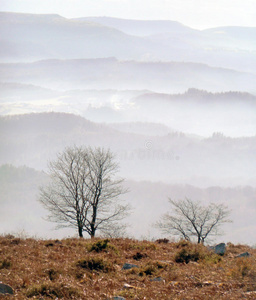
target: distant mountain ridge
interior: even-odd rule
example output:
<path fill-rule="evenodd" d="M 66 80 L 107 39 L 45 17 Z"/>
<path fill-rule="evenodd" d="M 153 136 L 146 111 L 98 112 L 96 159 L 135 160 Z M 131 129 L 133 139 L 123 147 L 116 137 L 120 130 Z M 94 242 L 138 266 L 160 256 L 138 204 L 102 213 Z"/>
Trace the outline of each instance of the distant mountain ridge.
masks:
<path fill-rule="evenodd" d="M 175 21 L 163 20 L 137 20 L 125 19 L 106 17 L 85 17 L 81 18 L 75 18 L 74 21 L 84 21 L 97 23 L 106 26 L 114 28 L 124 32 L 125 33 L 130 35 L 141 36 L 147 36 L 165 32 L 172 32 L 176 34 L 187 34 L 193 32 L 197 32 L 197 30 L 192 29 L 180 23 Z"/>
<path fill-rule="evenodd" d="M 2 45 L 0 52 L 0 62 L 31 61 L 56 58 L 63 59 L 113 57 L 123 60 L 158 61 L 180 61 L 204 63 L 217 67 L 231 68 L 254 73 L 256 68 L 255 44 L 255 28 L 244 28 L 220 29 L 224 34 L 217 33 L 216 29 L 205 31 L 195 30 L 173 21 L 154 21 L 124 20 L 109 18 L 97 18 L 67 19 L 58 15 L 45 15 L 9 13 L 2 13 L 0 15 L 0 41 Z"/>

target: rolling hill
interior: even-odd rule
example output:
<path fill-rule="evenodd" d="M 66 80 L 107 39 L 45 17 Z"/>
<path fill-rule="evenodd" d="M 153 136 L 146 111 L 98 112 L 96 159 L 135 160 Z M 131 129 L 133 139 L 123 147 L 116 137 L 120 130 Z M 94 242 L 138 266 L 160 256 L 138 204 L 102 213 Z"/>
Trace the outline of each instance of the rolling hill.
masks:
<path fill-rule="evenodd" d="M 216 92 L 231 91 L 237 91 L 248 92 L 256 94 L 256 86 L 255 88 L 256 75 L 235 71 L 230 69 L 214 68 L 207 65 L 195 63 L 175 62 L 149 62 L 121 61 L 114 58 L 107 58 L 103 59 L 88 59 L 66 60 L 51 60 L 39 61 L 32 63 L 4 63 L 0 64 L 1 71 L 0 78 L 0 82 L 14 82 L 37 85 L 50 89 L 64 90 L 77 89 L 98 89 L 141 90 L 143 89 L 166 93 L 183 92 L 190 88 L 196 88 Z"/>

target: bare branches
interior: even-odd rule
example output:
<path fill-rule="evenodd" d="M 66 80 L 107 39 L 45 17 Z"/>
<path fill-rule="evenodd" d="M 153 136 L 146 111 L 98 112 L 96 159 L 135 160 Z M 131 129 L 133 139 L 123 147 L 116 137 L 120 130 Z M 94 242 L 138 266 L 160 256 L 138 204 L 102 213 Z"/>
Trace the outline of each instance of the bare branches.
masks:
<path fill-rule="evenodd" d="M 196 237 L 198 243 L 203 243 L 208 236 L 213 235 L 218 235 L 220 226 L 227 222 L 231 221 L 227 219 L 230 213 L 226 206 L 222 204 L 211 204 L 207 206 L 203 206 L 198 202 L 193 202 L 192 200 L 188 199 L 177 201 L 170 199 L 169 201 L 172 205 L 175 216 L 171 215 L 167 213 L 162 216 L 161 221 L 157 222 L 156 225 L 163 233 L 176 235 L 181 237 L 189 241 L 192 237 Z"/>
<path fill-rule="evenodd" d="M 113 221 L 122 220 L 127 214 L 128 210 L 128 206 L 120 204 L 119 196 L 126 192 L 122 187 L 123 179 L 114 179 L 115 175 L 118 170 L 118 166 L 114 161 L 113 155 L 109 150 L 105 150 L 101 148 L 81 148 L 74 147 L 65 149 L 63 153 L 59 153 L 55 161 L 50 162 L 49 167 L 51 183 L 48 187 L 41 188 L 40 201 L 50 213 L 48 220 L 56 222 L 61 226 L 69 226 L 77 228 L 81 238 L 83 235 L 83 231 L 87 232 L 91 237 L 95 236 L 96 230 L 105 229 L 112 224 L 117 224 Z"/>

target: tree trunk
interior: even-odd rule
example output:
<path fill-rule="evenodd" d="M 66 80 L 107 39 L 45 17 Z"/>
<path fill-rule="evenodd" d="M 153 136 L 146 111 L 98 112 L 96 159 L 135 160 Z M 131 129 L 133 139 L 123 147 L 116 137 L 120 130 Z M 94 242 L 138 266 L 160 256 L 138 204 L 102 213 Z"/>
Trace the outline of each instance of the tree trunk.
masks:
<path fill-rule="evenodd" d="M 95 225 L 97 213 L 97 206 L 94 205 L 93 207 L 93 211 L 92 220 L 90 225 L 91 229 L 91 238 L 94 238 L 95 236 L 96 230 Z"/>
<path fill-rule="evenodd" d="M 81 238 L 83 238 L 83 228 L 80 226 L 78 226 L 78 231 L 80 239 Z"/>
<path fill-rule="evenodd" d="M 92 240 L 95 236 L 95 229 L 93 228 L 91 232 L 91 238 Z"/>

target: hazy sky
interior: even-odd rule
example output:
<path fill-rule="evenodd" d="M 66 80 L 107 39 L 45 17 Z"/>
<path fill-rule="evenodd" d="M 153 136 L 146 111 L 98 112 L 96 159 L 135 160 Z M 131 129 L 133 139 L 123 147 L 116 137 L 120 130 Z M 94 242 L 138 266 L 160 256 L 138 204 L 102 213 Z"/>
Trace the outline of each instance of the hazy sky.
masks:
<path fill-rule="evenodd" d="M 196 28 L 202 29 L 211 27 L 232 25 L 241 26 L 256 26 L 256 0 L 0 0 L 0 11 L 9 11 L 33 13 L 56 13 L 66 17 L 99 16 L 107 16 L 123 18 L 142 19 L 165 19 L 178 21 L 186 25 Z"/>

